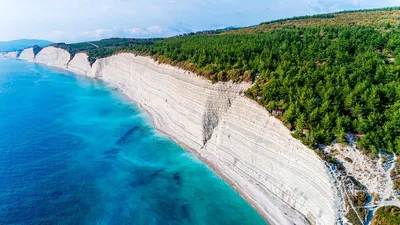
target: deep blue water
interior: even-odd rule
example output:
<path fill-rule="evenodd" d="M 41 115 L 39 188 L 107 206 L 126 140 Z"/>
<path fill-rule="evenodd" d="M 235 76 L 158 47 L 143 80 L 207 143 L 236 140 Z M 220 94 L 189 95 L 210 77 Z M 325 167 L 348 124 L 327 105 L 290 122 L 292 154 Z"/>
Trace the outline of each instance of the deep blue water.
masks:
<path fill-rule="evenodd" d="M 99 81 L 74 75 L 70 73 L 39 65 L 15 60 L 0 59 L 0 224 L 163 224 L 265 224 L 262 218 L 230 187 L 194 156 L 154 129 L 146 114 L 139 109 L 111 86 Z"/>

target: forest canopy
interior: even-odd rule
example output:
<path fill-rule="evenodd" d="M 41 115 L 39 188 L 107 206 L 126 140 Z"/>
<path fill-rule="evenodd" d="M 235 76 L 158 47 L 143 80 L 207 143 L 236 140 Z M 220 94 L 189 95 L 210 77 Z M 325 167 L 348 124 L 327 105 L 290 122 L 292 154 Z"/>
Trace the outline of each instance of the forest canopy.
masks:
<path fill-rule="evenodd" d="M 194 72 L 215 82 L 231 80 L 235 82 L 254 82 L 252 87 L 245 93 L 251 98 L 258 102 L 274 115 L 283 121 L 286 126 L 293 131 L 293 135 L 311 147 L 329 144 L 333 141 L 344 143 L 348 141 L 346 135 L 351 134 L 357 139 L 358 148 L 371 152 L 381 150 L 400 153 L 400 26 L 388 23 L 379 27 L 359 25 L 349 26 L 318 26 L 285 28 L 259 33 L 204 34 L 174 37 L 124 46 L 91 49 L 89 53 L 90 57 L 103 57 L 122 51 L 130 51 L 140 54 L 149 54 L 160 62 L 175 65 Z"/>

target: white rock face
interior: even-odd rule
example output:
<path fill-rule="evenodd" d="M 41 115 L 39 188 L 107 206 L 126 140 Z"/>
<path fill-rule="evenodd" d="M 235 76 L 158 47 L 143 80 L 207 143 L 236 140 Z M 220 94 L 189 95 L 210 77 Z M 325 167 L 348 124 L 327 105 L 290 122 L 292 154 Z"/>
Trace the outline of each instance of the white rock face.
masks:
<path fill-rule="evenodd" d="M 28 49 L 24 49 L 21 53 L 19 57 L 19 59 L 25 60 L 30 62 L 34 62 L 35 60 L 34 51 L 33 53 L 33 48 L 26 48 Z"/>
<path fill-rule="evenodd" d="M 367 156 L 357 149 L 354 143 L 350 146 L 344 146 L 340 144 L 333 144 L 324 149 L 330 153 L 338 160 L 339 160 L 346 169 L 347 174 L 357 179 L 367 190 L 369 194 L 373 194 L 379 198 L 378 201 L 372 204 L 378 206 L 393 205 L 400 207 L 400 201 L 397 197 L 397 193 L 393 188 L 393 182 L 391 178 L 390 173 L 394 166 L 395 154 L 384 164 L 388 164 L 387 169 L 383 165 L 383 160 L 381 154 L 379 154 L 379 158 L 373 159 Z"/>
<path fill-rule="evenodd" d="M 88 55 L 85 53 L 77 53 L 68 64 L 68 70 L 69 70 L 75 73 L 87 76 L 91 76 L 91 66 L 88 60 Z"/>
<path fill-rule="evenodd" d="M 244 84 L 238 85 L 234 85 L 231 83 L 218 83 L 212 86 L 208 80 L 198 78 L 196 75 L 186 73 L 183 71 L 167 65 L 159 65 L 149 58 L 141 57 L 136 57 L 132 54 L 120 54 L 115 56 L 98 60 L 93 64 L 92 75 L 105 81 L 113 84 L 120 88 L 125 94 L 138 103 L 152 116 L 157 127 L 190 148 L 199 149 L 203 147 L 205 141 L 211 137 L 211 133 L 203 132 L 204 120 L 211 128 L 215 123 L 214 118 L 219 116 L 223 111 L 229 107 L 229 98 L 233 101 L 248 85 Z M 206 112 L 210 114 L 206 119 Z"/>
<path fill-rule="evenodd" d="M 50 66 L 66 69 L 68 63 L 70 59 L 70 55 L 68 51 L 58 48 L 53 47 L 53 46 L 43 48 L 36 56 L 35 59 L 36 62 L 44 64 Z"/>
<path fill-rule="evenodd" d="M 254 102 L 241 95 L 242 91 L 248 87 L 246 84 L 218 83 L 213 85 L 208 81 L 182 70 L 166 65 L 159 65 L 151 59 L 146 57 L 137 57 L 132 54 L 120 54 L 99 60 L 93 65 L 92 74 L 99 78 L 115 85 L 121 89 L 125 94 L 138 103 L 151 115 L 157 128 L 196 152 L 218 172 L 226 178 L 246 198 L 252 203 L 275 224 L 335 224 L 336 216 L 335 191 L 326 167 L 316 154 L 291 136 L 287 128 L 265 110 Z"/>
<path fill-rule="evenodd" d="M 271 116 L 265 109 L 242 95 L 243 91 L 248 88 L 248 84 L 234 84 L 230 82 L 212 84 L 207 80 L 186 71 L 167 65 L 160 65 L 147 57 L 137 57 L 132 54 L 124 53 L 97 60 L 89 71 L 90 66 L 85 53 L 79 53 L 68 64 L 67 69 L 80 74 L 98 78 L 113 84 L 150 114 L 156 127 L 186 147 L 192 150 L 222 176 L 246 199 L 274 224 L 281 225 L 306 224 L 331 225 L 336 223 L 337 213 L 336 192 L 327 168 L 316 154 L 292 137 L 288 129 L 278 120 Z M 42 50 L 37 56 L 37 61 L 49 65 L 64 68 L 69 59 L 64 50 L 49 47 Z"/>
<path fill-rule="evenodd" d="M 12 52 L 8 52 L 4 54 L 4 57 L 14 59 L 16 59 L 18 54 L 18 51 L 14 51 Z"/>
<path fill-rule="evenodd" d="M 291 215 L 293 219 L 289 224 L 302 224 L 307 222 L 293 216 L 292 206 L 313 224 L 335 224 L 335 196 L 333 192 L 335 188 L 332 184 L 325 165 L 314 152 L 292 137 L 289 130 L 277 119 L 271 116 L 265 109 L 246 97 L 239 97 L 232 105 L 223 116 L 211 139 L 201 154 L 214 164 L 225 165 L 227 176 L 234 182 L 267 212 L 271 209 L 271 205 L 278 206 L 276 210 L 286 215 Z M 276 224 L 283 224 L 281 218 L 276 218 Z M 274 212 L 270 216 L 274 218 L 280 213 Z"/>

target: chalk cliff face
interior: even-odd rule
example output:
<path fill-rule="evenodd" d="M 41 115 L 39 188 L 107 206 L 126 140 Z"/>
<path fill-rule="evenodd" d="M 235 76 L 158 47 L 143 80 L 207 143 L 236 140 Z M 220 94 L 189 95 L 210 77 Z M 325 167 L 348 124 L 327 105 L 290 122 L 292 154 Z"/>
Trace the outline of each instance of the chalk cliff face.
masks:
<path fill-rule="evenodd" d="M 176 140 L 194 150 L 214 168 L 241 191 L 244 196 L 249 199 L 273 221 L 278 224 L 306 224 L 305 218 L 314 224 L 335 224 L 335 196 L 326 167 L 316 154 L 291 136 L 289 131 L 276 119 L 270 116 L 267 111 L 241 94 L 248 86 L 247 84 L 218 83 L 213 85 L 207 80 L 199 78 L 195 75 L 167 65 L 159 65 L 150 58 L 142 57 L 137 57 L 132 54 L 120 54 L 99 60 L 93 65 L 92 75 L 117 86 L 127 95 L 142 106 L 152 117 L 157 128 L 171 136 Z"/>
<path fill-rule="evenodd" d="M 207 143 L 205 155 L 207 159 L 217 164 L 226 166 L 228 175 L 238 186 L 252 197 L 262 207 L 267 211 L 276 206 L 276 210 L 281 212 L 287 217 L 295 209 L 308 219 L 311 224 L 335 224 L 335 201 L 334 188 L 328 175 L 326 167 L 314 152 L 292 137 L 289 130 L 277 119 L 273 117 L 262 107 L 245 97 L 239 97 L 224 114 L 210 141 Z M 302 224 L 305 222 L 293 219 L 290 224 Z M 247 180 L 251 184 L 241 182 L 241 178 Z M 279 215 L 277 211 L 270 216 Z M 282 220 L 278 220 L 280 225 Z"/>
<path fill-rule="evenodd" d="M 186 71 L 170 66 L 156 63 L 151 58 L 125 53 L 97 60 L 90 69 L 86 54 L 77 54 L 68 65 L 68 58 L 64 50 L 52 48 L 43 48 L 36 57 L 36 61 L 52 66 L 63 68 L 85 75 L 98 78 L 113 84 L 150 114 L 157 128 L 192 150 L 230 183 L 252 204 L 274 224 L 335 224 L 337 217 L 336 192 L 327 168 L 316 154 L 291 136 L 290 132 L 280 121 L 269 115 L 267 111 L 251 100 L 243 96 L 243 91 L 250 85 L 246 84 L 234 84 L 230 82 L 212 84 L 208 81 Z"/>
<path fill-rule="evenodd" d="M 21 53 L 19 57 L 19 59 L 25 60 L 30 62 L 34 62 L 35 60 L 35 58 L 33 48 L 26 48 L 28 49 L 24 49 Z"/>
<path fill-rule="evenodd" d="M 87 76 L 91 76 L 91 66 L 88 60 L 88 58 L 87 54 L 83 53 L 77 53 L 68 64 L 68 70 L 69 70 L 78 74 L 84 75 Z"/>
<path fill-rule="evenodd" d="M 4 55 L 3 56 L 7 58 L 16 59 L 18 55 L 18 51 L 12 51 L 14 52 L 10 52 L 4 53 Z"/>
<path fill-rule="evenodd" d="M 36 62 L 48 65 L 49 66 L 57 67 L 62 68 L 66 68 L 67 65 L 70 60 L 71 57 L 68 51 L 50 46 L 51 47 L 46 47 L 44 48 L 36 55 L 35 60 Z"/>
<path fill-rule="evenodd" d="M 132 54 L 119 54 L 119 55 L 99 60 L 94 64 L 92 74 L 105 81 L 114 84 L 151 114 L 158 128 L 170 135 L 177 138 L 180 142 L 193 149 L 201 149 L 204 145 L 211 137 L 213 130 L 218 123 L 218 119 L 223 111 L 227 109 L 231 103 L 247 85 L 234 85 L 231 83 L 218 83 L 212 86 L 207 80 L 197 78 L 194 74 L 190 74 L 167 65 L 159 65 L 148 58 L 142 57 L 136 57 Z"/>
<path fill-rule="evenodd" d="M 397 157 L 393 152 L 392 154 L 380 152 L 376 158 L 372 158 L 367 156 L 357 149 L 354 141 L 350 141 L 350 145 L 345 146 L 341 144 L 336 143 L 326 147 L 325 151 L 336 157 L 336 160 L 339 160 L 345 169 L 347 174 L 353 177 L 364 186 L 373 199 L 369 205 L 376 205 L 376 208 L 383 206 L 395 206 L 400 207 L 400 199 L 398 198 L 398 191 L 394 186 L 392 176 L 396 174 L 398 170 L 396 168 L 399 163 L 396 159 Z M 348 140 L 353 140 L 355 137 L 349 137 Z"/>

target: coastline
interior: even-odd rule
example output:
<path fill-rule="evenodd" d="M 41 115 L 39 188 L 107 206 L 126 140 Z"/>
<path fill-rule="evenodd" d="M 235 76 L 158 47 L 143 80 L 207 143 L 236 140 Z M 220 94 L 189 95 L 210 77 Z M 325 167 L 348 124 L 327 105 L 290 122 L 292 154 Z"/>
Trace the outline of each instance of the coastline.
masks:
<path fill-rule="evenodd" d="M 186 145 L 178 140 L 174 137 L 163 131 L 157 126 L 153 117 L 147 110 L 143 108 L 143 106 L 125 94 L 122 90 L 118 88 L 118 91 L 126 96 L 130 101 L 138 106 L 142 111 L 146 113 L 150 120 L 154 128 L 159 132 L 179 145 L 184 149 L 189 152 L 193 154 L 204 163 L 211 170 L 218 176 L 234 189 L 251 207 L 270 225 L 279 225 L 277 222 L 273 220 L 271 215 L 267 212 L 256 206 L 257 203 L 253 200 L 244 192 L 237 188 L 237 185 L 221 172 L 221 170 L 214 166 L 209 160 L 202 156 L 195 150 Z M 75 74 L 78 75 L 80 74 Z"/>
<path fill-rule="evenodd" d="M 211 163 L 207 158 L 202 156 L 199 152 L 180 141 L 175 137 L 169 134 L 158 127 L 156 123 L 154 118 L 150 112 L 143 107 L 143 105 L 138 102 L 125 93 L 122 89 L 101 79 L 97 77 L 92 77 L 75 72 L 67 69 L 61 68 L 57 66 L 53 66 L 47 65 L 43 63 L 38 63 L 39 64 L 44 65 L 51 68 L 60 69 L 67 71 L 74 74 L 76 76 L 83 76 L 90 79 L 94 79 L 108 84 L 117 89 L 118 92 L 122 94 L 132 103 L 139 107 L 148 117 L 152 126 L 160 133 L 169 139 L 170 139 L 176 143 L 184 149 L 192 154 L 200 160 L 212 171 L 225 182 L 249 204 L 269 225 L 279 225 L 279 222 L 273 219 L 273 216 L 265 210 L 258 206 L 256 201 L 251 198 L 250 196 L 240 189 L 240 185 L 237 184 L 230 179 L 218 168 Z M 26 60 L 16 58 L 17 60 L 21 60 L 26 61 Z M 28 61 L 32 63 L 37 63 L 33 61 Z"/>
<path fill-rule="evenodd" d="M 146 113 L 150 121 L 152 126 L 160 133 L 175 142 L 185 150 L 189 152 L 195 156 L 200 160 L 212 171 L 225 182 L 237 193 L 266 221 L 270 225 L 280 225 L 278 221 L 274 220 L 270 213 L 258 206 L 256 201 L 255 201 L 249 196 L 244 192 L 240 190 L 239 185 L 234 182 L 230 179 L 218 168 L 211 163 L 208 159 L 204 157 L 198 152 L 194 149 L 186 145 L 175 137 L 169 134 L 158 127 L 152 114 L 147 110 L 143 106 L 143 105 L 138 102 L 125 93 L 124 90 L 97 77 L 89 77 L 89 76 L 70 71 L 71 70 L 65 70 L 73 73 L 77 76 L 82 76 L 86 77 L 90 79 L 95 79 L 106 83 L 111 86 L 115 88 L 122 94 L 132 103 L 139 107 L 142 111 Z M 56 67 L 52 66 L 55 68 L 60 68 Z"/>
<path fill-rule="evenodd" d="M 333 184 L 324 165 L 316 154 L 291 136 L 289 131 L 275 118 L 271 116 L 255 102 L 241 95 L 242 91 L 236 84 L 213 84 L 181 69 L 156 62 L 148 57 L 137 57 L 132 54 L 119 54 L 111 57 L 100 59 L 91 67 L 87 61 L 80 62 L 75 59 L 68 60 L 57 58 L 59 49 L 50 46 L 40 57 L 33 58 L 31 61 L 71 72 L 77 75 L 98 79 L 117 88 L 134 103 L 147 113 L 155 129 L 195 155 L 228 184 L 270 224 L 333 224 L 335 217 Z M 213 130 L 206 145 L 202 143 L 201 137 L 203 114 L 206 115 L 209 110 L 218 114 L 215 119 L 219 122 Z"/>

